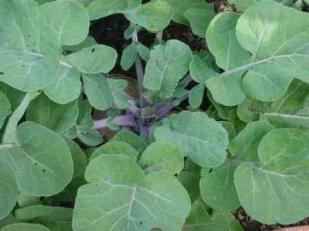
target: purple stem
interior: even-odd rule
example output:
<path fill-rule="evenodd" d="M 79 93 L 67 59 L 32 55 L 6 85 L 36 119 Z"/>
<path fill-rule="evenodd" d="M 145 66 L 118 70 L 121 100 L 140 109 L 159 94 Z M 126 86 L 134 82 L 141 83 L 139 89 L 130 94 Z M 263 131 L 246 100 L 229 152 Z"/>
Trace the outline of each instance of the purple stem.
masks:
<path fill-rule="evenodd" d="M 133 115 L 128 114 L 126 115 L 121 115 L 116 117 L 111 121 L 113 122 L 119 126 L 130 127 L 137 127 L 137 124 Z M 109 119 L 100 119 L 102 120 L 98 120 L 94 121 L 94 127 L 95 129 L 99 129 L 103 128 L 108 127 L 108 125 Z"/>
<path fill-rule="evenodd" d="M 157 108 L 156 111 L 158 117 L 161 118 L 162 118 L 169 114 L 170 111 L 175 107 L 174 100 L 176 100 L 180 103 L 179 104 L 188 98 L 188 94 L 185 94 L 185 95 L 181 97 L 178 99 L 174 98 L 171 100 L 166 104 L 162 106 Z"/>
<path fill-rule="evenodd" d="M 143 66 L 140 58 L 138 54 L 135 61 L 135 67 L 138 81 L 139 95 L 139 104 L 140 108 L 141 108 L 145 107 L 146 103 L 145 105 L 144 93 L 143 84 L 144 75 Z M 132 41 L 137 43 L 139 42 L 138 38 L 137 31 L 135 30 L 132 36 Z"/>

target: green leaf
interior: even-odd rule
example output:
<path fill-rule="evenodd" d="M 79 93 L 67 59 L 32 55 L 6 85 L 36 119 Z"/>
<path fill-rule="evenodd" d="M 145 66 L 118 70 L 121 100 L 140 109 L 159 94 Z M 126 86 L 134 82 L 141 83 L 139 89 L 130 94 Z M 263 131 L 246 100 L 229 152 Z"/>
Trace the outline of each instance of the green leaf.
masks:
<path fill-rule="evenodd" d="M 23 91 L 36 91 L 47 87 L 52 88 L 52 85 L 56 84 L 59 77 L 59 71 L 60 67 L 70 68 L 72 67 L 60 59 L 61 53 L 61 36 L 63 35 L 63 39 L 67 41 L 72 39 L 72 42 L 76 37 L 76 31 L 83 31 L 87 34 L 89 25 L 89 21 L 79 24 L 72 24 L 80 21 L 71 21 L 71 29 L 65 31 L 65 34 L 60 33 L 48 23 L 47 17 L 43 17 L 43 10 L 45 6 L 60 4 L 61 6 L 72 4 L 72 15 L 66 15 L 76 17 L 75 6 L 83 12 L 81 6 L 70 1 L 57 1 L 57 3 L 51 3 L 45 4 L 40 7 L 35 1 L 29 0 L 22 1 L 12 0 L 14 1 L 3 0 L 1 3 L 1 8 L 5 9 L 4 17 L 0 24 L 0 37 L 2 38 L 0 42 L 0 52 L 1 54 L 0 63 L 2 67 L 0 71 L 2 73 L 0 80 L 17 89 Z M 66 21 L 57 14 L 57 18 L 63 22 L 67 22 Z M 66 23 L 55 26 L 57 27 L 61 25 L 65 26 Z M 81 15 L 77 11 L 78 17 Z M 86 21 L 81 16 L 81 20 Z"/>
<path fill-rule="evenodd" d="M 228 134 L 221 124 L 209 118 L 205 113 L 184 111 L 178 114 L 175 114 L 164 120 L 162 125 L 155 128 L 154 132 L 154 136 L 156 140 L 172 144 L 181 150 L 195 163 L 203 167 L 217 167 L 223 163 L 227 155 L 226 151 L 228 143 Z"/>
<path fill-rule="evenodd" d="M 99 73 L 101 72 L 106 73 L 110 71 L 114 66 L 116 62 L 117 56 L 117 52 L 112 48 L 108 46 L 102 45 L 93 45 L 93 46 L 81 49 L 80 51 L 73 53 L 69 55 L 65 56 L 65 60 L 73 66 L 83 73 L 92 74 Z"/>
<path fill-rule="evenodd" d="M 16 180 L 13 172 L 11 168 L 9 168 L 6 164 L 1 161 L 0 162 L 0 180 L 1 184 L 0 191 L 0 204 L 1 202 L 0 211 L 0 220 L 6 217 L 11 211 L 14 207 L 17 201 L 18 192 L 17 187 Z M 0 155 L 1 153 L 1 149 L 2 147 L 0 145 Z"/>
<path fill-rule="evenodd" d="M 116 154 L 114 155 L 102 155 L 98 156 L 91 161 L 88 166 L 85 175 L 85 177 L 88 182 L 98 182 L 103 178 L 108 182 L 113 182 L 123 184 L 129 184 L 138 182 L 142 180 L 144 176 L 144 173 L 141 168 L 137 165 L 133 159 L 128 156 Z"/>
<path fill-rule="evenodd" d="M 129 107 L 129 97 L 125 91 L 128 86 L 127 82 L 125 80 L 121 79 L 108 79 L 108 83 L 110 88 L 111 89 L 114 100 L 114 105 L 119 109 L 125 109 Z"/>
<path fill-rule="evenodd" d="M 190 71 L 190 74 L 193 79 L 194 80 L 199 83 L 204 84 L 205 84 L 207 79 L 216 75 L 217 75 L 217 73 L 209 67 L 207 63 L 203 58 L 198 55 L 194 54 L 192 57 L 189 67 Z"/>
<path fill-rule="evenodd" d="M 76 126 L 71 130 L 70 131 L 68 135 L 71 139 L 77 138 L 83 143 L 89 146 L 96 146 L 102 143 L 103 139 L 101 133 L 94 128 L 94 124 L 91 113 L 92 113 L 92 108 L 90 104 L 89 104 L 87 100 L 80 100 L 79 103 L 79 115 Z"/>
<path fill-rule="evenodd" d="M 1 231 L 50 231 L 49 229 L 42 225 L 38 224 L 31 224 L 23 223 L 20 223 L 16 224 L 12 224 L 4 227 Z"/>
<path fill-rule="evenodd" d="M 44 94 L 50 98 L 53 101 L 59 104 L 66 104 L 71 102 L 78 98 L 81 92 L 81 88 L 80 73 L 75 69 L 70 69 L 66 67 L 60 66 L 57 71 L 56 76 L 54 83 L 43 89 Z"/>
<path fill-rule="evenodd" d="M 275 129 L 268 133 L 262 140 L 258 148 L 259 163 L 245 162 L 238 166 L 235 172 L 234 177 L 237 192 L 241 204 L 249 215 L 254 219 L 267 224 L 273 224 L 277 223 L 284 224 L 290 224 L 298 222 L 308 216 L 309 198 L 309 162 L 308 158 L 309 148 L 309 138 L 303 133 L 295 129 Z"/>
<path fill-rule="evenodd" d="M 172 175 L 179 174 L 184 167 L 184 154 L 180 150 L 169 144 L 161 142 L 155 142 L 148 146 L 143 153 L 139 161 L 139 163 L 142 167 L 147 173 L 154 172 L 158 172 L 162 171 Z"/>
<path fill-rule="evenodd" d="M 152 1 L 148 3 L 143 4 L 133 10 L 127 12 L 125 15 L 130 21 L 146 29 L 151 32 L 157 32 L 161 31 L 168 26 L 170 22 L 173 15 L 173 9 L 166 1 L 162 0 L 158 0 L 156 1 Z"/>
<path fill-rule="evenodd" d="M 212 215 L 212 216 L 209 215 L 205 206 L 201 201 L 196 200 L 193 204 L 191 210 L 190 215 L 187 219 L 186 224 L 184 227 L 186 231 L 203 231 L 207 230 L 212 231 L 220 231 L 224 230 L 235 231 L 241 231 L 243 230 L 241 226 L 238 221 L 236 221 L 232 214 L 228 212 L 223 210 L 221 211 L 215 211 Z"/>
<path fill-rule="evenodd" d="M 59 0 L 48 3 L 41 5 L 40 9 L 46 20 L 46 22 L 58 36 L 59 42 L 64 45 L 76 45 L 80 43 L 87 38 L 88 34 L 88 29 L 90 25 L 90 21 L 89 16 L 85 8 L 81 5 L 73 1 L 69 0 Z M 59 17 L 61 15 L 64 17 Z"/>
<path fill-rule="evenodd" d="M 41 202 L 39 197 L 31 196 L 23 193 L 19 193 L 17 202 L 19 207 L 20 207 L 20 208 L 29 206 L 34 205 L 40 204 Z"/>
<path fill-rule="evenodd" d="M 46 128 L 32 122 L 24 122 L 18 126 L 17 134 L 18 138 L 18 145 L 0 149 L 0 159 L 12 168 L 16 177 L 19 191 L 34 196 L 49 196 L 57 193 L 63 190 L 67 184 L 71 181 L 73 172 L 73 165 L 70 151 L 64 140 L 54 132 Z"/>
<path fill-rule="evenodd" d="M 87 2 L 87 0 L 77 0 L 80 2 L 86 2 L 86 3 L 83 4 L 87 6 L 87 10 L 91 18 L 91 20 L 93 20 L 108 16 L 112 14 L 121 13 L 128 11 L 137 7 L 141 4 L 141 0 L 115 0 L 111 1 L 107 0 L 91 0 Z"/>
<path fill-rule="evenodd" d="M 237 8 L 238 9 L 242 11 L 244 11 L 250 7 L 251 6 L 260 1 L 262 0 L 229 0 L 228 1 L 230 4 L 234 4 Z M 276 0 L 277 2 L 281 2 L 281 3 L 289 5 L 291 1 L 292 3 L 294 3 L 294 1 L 288 0 Z"/>
<path fill-rule="evenodd" d="M 236 31 L 235 27 L 239 17 L 238 14 L 230 12 L 225 12 L 216 16 L 209 26 L 206 34 L 206 38 L 209 49 L 215 57 L 217 65 L 223 69 L 228 70 L 236 67 L 239 65 L 246 64 L 249 60 L 250 54 L 241 47 L 236 37 Z M 213 78 L 208 79 L 206 83 L 215 101 L 227 106 L 233 106 L 242 102 L 246 98 L 241 87 L 241 76 L 237 74 L 228 77 L 214 75 Z"/>
<path fill-rule="evenodd" d="M 243 130 L 238 133 L 236 137 L 232 140 L 229 146 L 229 152 L 234 156 L 239 159 L 248 161 L 249 160 L 256 160 L 257 156 L 257 148 L 263 137 L 274 128 L 273 127 L 272 125 L 266 121 L 255 121 L 257 122 L 252 122 L 247 124 L 247 125 Z"/>
<path fill-rule="evenodd" d="M 15 218 L 11 215 L 9 215 L 3 219 L 0 220 L 0 230 L 2 231 L 2 228 L 8 225 L 15 223 Z"/>
<path fill-rule="evenodd" d="M 1 104 L 0 113 L 0 129 L 1 129 L 7 117 L 7 116 L 11 114 L 11 105 L 9 100 L 5 94 L 3 94 L 0 90 L 0 106 Z"/>
<path fill-rule="evenodd" d="M 138 44 L 133 42 L 124 49 L 122 53 L 121 59 L 121 63 L 120 63 L 123 70 L 127 70 L 126 71 L 130 69 L 134 63 L 137 57 L 138 51 Z"/>
<path fill-rule="evenodd" d="M 241 88 L 250 97 L 257 100 L 268 102 L 277 100 L 283 96 L 293 78 L 297 78 L 307 82 L 307 71 L 308 55 L 308 46 L 305 44 L 309 37 L 309 33 L 306 32 L 309 25 L 309 19 L 306 14 L 291 8 L 283 6 L 273 1 L 265 0 L 258 3 L 249 8 L 244 14 L 239 17 L 236 26 L 236 37 L 241 47 L 233 52 L 233 56 L 238 58 L 232 60 L 242 61 L 240 53 L 246 51 L 251 53 L 251 57 L 248 61 L 228 69 L 224 67 L 225 71 L 220 74 L 219 78 L 229 79 L 233 75 L 238 81 L 242 78 L 242 85 L 234 89 L 241 92 Z M 300 22 L 296 28 L 289 23 L 289 18 L 293 18 Z M 223 60 L 217 50 L 213 51 L 218 63 Z M 213 97 L 216 101 L 225 105 L 233 106 L 220 98 Z M 211 30 L 206 33 L 206 38 L 212 34 Z M 242 103 L 239 97 L 239 102 L 233 102 L 234 105 Z M 276 15 L 276 17 L 271 17 L 271 15 Z M 282 36 L 282 34 L 287 34 L 287 36 Z"/>
<path fill-rule="evenodd" d="M 64 134 L 65 133 L 74 126 L 78 117 L 79 109 L 78 111 L 77 101 L 68 104 L 62 105 L 57 104 L 52 102 L 48 98 L 43 95 L 41 95 L 31 102 L 28 108 L 27 113 L 27 120 L 35 122 L 44 126 L 60 134 Z"/>
<path fill-rule="evenodd" d="M 273 123 L 280 126 L 289 126 L 309 128 L 309 111 L 308 107 L 309 99 L 309 85 L 299 81 L 294 81 L 290 86 L 289 90 L 287 92 L 281 99 L 277 101 L 272 104 L 270 109 L 263 114 Z"/>
<path fill-rule="evenodd" d="M 100 132 L 92 128 L 82 127 L 78 127 L 78 132 L 77 130 L 78 137 L 80 141 L 88 146 L 96 146 L 102 143 L 103 141 L 103 140 L 102 136 Z"/>
<path fill-rule="evenodd" d="M 24 92 L 19 91 L 16 89 L 12 88 L 12 87 L 1 82 L 0 83 L 0 90 L 8 99 L 11 105 L 11 109 L 14 110 L 16 109 L 23 99 L 25 94 Z M 6 103 L 2 104 L 5 105 L 5 104 Z"/>
<path fill-rule="evenodd" d="M 206 35 L 207 44 L 209 49 L 215 57 L 217 65 L 225 70 L 229 70 L 234 68 L 248 63 L 250 56 L 249 52 L 243 49 L 237 39 L 236 34 L 236 24 L 239 18 L 239 14 L 231 12 L 226 12 L 219 14 L 213 19 L 208 28 Z"/>
<path fill-rule="evenodd" d="M 149 60 L 150 56 L 150 49 L 142 44 L 140 43 L 139 42 L 137 49 L 139 55 L 146 63 Z"/>
<path fill-rule="evenodd" d="M 159 91 L 161 97 L 167 98 L 171 96 L 174 92 L 178 82 L 188 71 L 189 65 L 191 58 L 191 51 L 189 47 L 185 44 L 177 40 L 170 40 L 164 45 L 159 45 L 155 46 L 150 55 L 150 59 L 147 64 L 145 72 L 144 83 L 145 88 L 155 91 Z"/>
<path fill-rule="evenodd" d="M 236 192 L 234 184 L 233 174 L 235 169 L 235 165 L 229 161 L 226 161 L 225 163 L 217 168 L 211 170 L 207 169 L 203 169 L 201 176 L 200 185 L 201 197 L 207 204 L 213 208 L 223 209 L 228 211 L 236 209 L 240 204 Z"/>
<path fill-rule="evenodd" d="M 197 84 L 194 88 L 193 87 L 189 93 L 189 100 L 190 106 L 194 109 L 196 109 L 200 107 L 202 103 L 203 99 L 204 92 L 205 90 L 205 86 L 201 84 L 198 85 Z"/>
<path fill-rule="evenodd" d="M 49 58 L 33 53 L 21 51 L 15 51 L 4 49 L 0 47 L 0 81 L 1 81 L 19 90 L 24 91 L 35 91 L 46 87 L 55 81 L 56 77 L 56 71 L 58 67 L 57 62 L 53 59 Z"/>
<path fill-rule="evenodd" d="M 75 142 L 71 140 L 67 139 L 66 142 L 70 149 L 72 157 L 74 169 L 73 178 L 75 178 L 83 176 L 87 165 L 87 158 L 85 154 L 78 144 Z"/>
<path fill-rule="evenodd" d="M 85 93 L 87 97 L 90 104 L 95 108 L 99 110 L 104 111 L 111 107 L 113 104 L 113 96 L 107 80 L 106 76 L 105 76 L 101 74 L 97 74 L 95 75 L 83 75 L 83 81 L 85 89 Z"/>
<path fill-rule="evenodd" d="M 139 152 L 144 151 L 147 145 L 145 140 L 140 136 L 131 131 L 127 131 L 123 130 L 124 131 L 120 131 L 115 134 L 111 141 L 119 141 L 124 142 L 129 144 Z"/>
<path fill-rule="evenodd" d="M 206 5 L 204 1 L 202 0 L 184 0 L 180 1 L 176 0 L 167 0 L 167 1 L 173 8 L 175 12 L 174 11 L 173 19 L 174 21 L 182 24 L 189 25 L 189 23 L 185 16 L 184 15 L 187 10 L 192 8 L 196 9 L 200 9 L 205 7 Z"/>
<path fill-rule="evenodd" d="M 269 103 L 266 103 L 248 98 L 246 98 L 242 103 L 238 105 L 237 110 L 237 116 L 243 121 L 247 123 L 255 121 L 259 119 L 260 115 L 262 115 L 264 112 L 269 110 Z"/>
<path fill-rule="evenodd" d="M 96 181 L 83 186 L 79 189 L 74 211 L 73 222 L 73 229 L 77 231 L 90 230 L 96 231 L 109 229 L 120 230 L 150 230 L 153 228 L 159 228 L 163 230 L 177 231 L 180 230 L 190 209 L 190 200 L 186 192 L 178 181 L 172 176 L 160 173 L 152 173 L 144 177 L 141 170 L 129 157 L 116 155 L 103 155 L 93 160 L 90 164 L 97 162 L 97 166 L 90 167 L 93 175 L 90 179 Z M 167 212 L 171 210 L 174 213 Z"/>
<path fill-rule="evenodd" d="M 57 207 L 42 205 L 33 205 L 23 208 L 22 208 L 15 210 L 15 216 L 17 220 L 21 221 L 34 220 L 38 220 L 46 222 L 70 222 L 72 218 L 73 209 L 61 207 Z"/>
<path fill-rule="evenodd" d="M 186 10 L 184 15 L 187 20 L 189 21 L 191 29 L 192 29 L 193 33 L 199 36 L 200 37 L 204 38 L 205 36 L 206 31 L 210 22 L 213 18 L 215 15 L 215 13 L 212 7 L 199 9 L 198 8 L 194 8 Z"/>
<path fill-rule="evenodd" d="M 124 155 L 129 157 L 135 161 L 137 160 L 138 154 L 137 150 L 135 149 L 129 144 L 119 141 L 111 141 L 101 146 L 95 150 L 92 154 L 90 159 L 92 160 L 101 155 L 106 155 L 104 154 L 113 155 Z"/>
<path fill-rule="evenodd" d="M 178 179 L 182 184 L 185 188 L 189 195 L 191 199 L 191 201 L 195 201 L 198 198 L 200 198 L 200 192 L 199 187 L 200 175 L 201 171 L 200 167 L 191 162 L 189 159 L 186 159 L 184 168 L 179 174 L 177 177 Z"/>

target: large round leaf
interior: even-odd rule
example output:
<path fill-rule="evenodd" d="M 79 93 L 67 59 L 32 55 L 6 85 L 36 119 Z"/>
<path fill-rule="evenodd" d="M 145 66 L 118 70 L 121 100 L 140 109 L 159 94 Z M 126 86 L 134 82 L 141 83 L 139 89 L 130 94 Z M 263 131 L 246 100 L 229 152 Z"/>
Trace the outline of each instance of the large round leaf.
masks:
<path fill-rule="evenodd" d="M 16 177 L 19 191 L 36 196 L 47 196 L 55 194 L 63 190 L 67 184 L 71 181 L 73 173 L 73 163 L 69 148 L 63 139 L 53 131 L 32 122 L 26 122 L 19 125 L 17 131 L 18 141 L 18 145 L 5 149 L 4 148 L 0 149 L 0 158 L 12 168 Z"/>
<path fill-rule="evenodd" d="M 241 204 L 252 218 L 267 224 L 276 224 L 274 223 L 289 224 L 294 223 L 308 216 L 309 200 L 309 139 L 305 134 L 298 130 L 294 129 L 283 128 L 273 130 L 266 135 L 262 140 L 258 148 L 258 156 L 261 163 L 245 162 L 237 167 L 234 175 L 236 188 Z"/>
<path fill-rule="evenodd" d="M 88 174 L 87 178 L 93 182 L 83 186 L 79 189 L 74 211 L 73 220 L 73 228 L 77 231 L 86 231 L 91 230 L 95 231 L 108 230 L 138 230 L 142 231 L 157 228 L 164 230 L 177 231 L 181 229 L 188 214 L 190 209 L 190 199 L 182 185 L 172 176 L 160 173 L 152 173 L 144 177 L 141 170 L 129 157 L 118 155 L 102 155 L 93 160 L 87 170 Z M 173 210 L 173 213 L 168 212 Z"/>
<path fill-rule="evenodd" d="M 156 140 L 173 144 L 185 153 L 194 162 L 203 167 L 216 167 L 223 163 L 227 155 L 226 151 L 229 140 L 228 139 L 228 133 L 219 122 L 209 118 L 205 113 L 184 111 L 178 114 L 173 115 L 166 119 L 161 126 L 155 127 L 154 135 Z"/>
<path fill-rule="evenodd" d="M 43 14 L 47 24 L 51 27 L 58 36 L 59 42 L 64 45 L 75 45 L 80 43 L 85 40 L 88 35 L 88 31 L 90 23 L 90 19 L 86 10 L 83 6 L 73 1 L 67 1 L 62 0 L 58 1 L 55 1 L 41 5 L 40 9 Z M 58 17 L 62 15 L 64 17 Z"/>

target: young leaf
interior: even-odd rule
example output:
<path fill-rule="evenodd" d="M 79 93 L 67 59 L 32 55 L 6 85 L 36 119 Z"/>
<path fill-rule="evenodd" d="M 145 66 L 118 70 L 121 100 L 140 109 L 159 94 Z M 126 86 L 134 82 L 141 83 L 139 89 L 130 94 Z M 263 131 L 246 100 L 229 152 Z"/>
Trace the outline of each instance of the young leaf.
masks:
<path fill-rule="evenodd" d="M 13 224 L 5 226 L 1 231 L 50 231 L 49 229 L 42 225 L 38 224 L 31 224 L 23 223 L 19 223 L 17 224 Z"/>
<path fill-rule="evenodd" d="M 139 161 L 139 163 L 142 167 L 147 173 L 154 172 L 158 172 L 162 171 L 169 174 L 173 175 L 178 174 L 183 169 L 184 165 L 184 154 L 180 150 L 169 144 L 161 142 L 155 142 L 148 146 L 143 153 Z"/>
<path fill-rule="evenodd" d="M 130 145 L 127 143 L 119 141 L 111 141 L 101 146 L 94 151 L 91 156 L 90 160 L 92 160 L 101 155 L 107 154 L 110 155 L 124 155 L 129 157 L 135 161 L 136 161 L 138 156 L 138 152 Z"/>
<path fill-rule="evenodd" d="M 229 161 L 226 161 L 223 165 L 210 171 L 209 169 L 203 169 L 201 176 L 200 185 L 201 197 L 207 204 L 213 208 L 223 209 L 228 211 L 236 209 L 240 205 L 237 194 L 235 189 L 233 176 L 235 168 L 235 165 Z"/>
<path fill-rule="evenodd" d="M 113 96 L 107 80 L 106 76 L 101 74 L 98 74 L 94 75 L 83 75 L 83 81 L 85 89 L 85 93 L 87 96 L 89 103 L 95 108 L 99 110 L 104 111 L 111 107 L 113 104 Z"/>
<path fill-rule="evenodd" d="M 47 196 L 55 194 L 63 190 L 66 185 L 71 181 L 73 172 L 73 165 L 70 151 L 64 140 L 54 132 L 46 128 L 32 122 L 24 122 L 18 126 L 17 134 L 18 138 L 18 145 L 0 149 L 0 160 L 2 161 L 12 168 L 16 177 L 19 191 L 35 196 Z M 28 174 L 30 170 L 31 174 Z"/>
<path fill-rule="evenodd" d="M 0 113 L 0 129 L 1 129 L 7 117 L 11 112 L 11 105 L 9 99 L 5 96 L 7 95 L 3 94 L 0 90 L 0 106 L 1 104 Z"/>
<path fill-rule="evenodd" d="M 40 7 L 40 9 L 46 20 L 46 24 L 51 27 L 54 32 L 58 34 L 59 42 L 64 45 L 76 45 L 80 43 L 87 38 L 89 25 L 90 25 L 90 21 L 89 16 L 85 8 L 81 5 L 73 1 L 60 0 L 44 4 Z M 59 17 L 60 15 L 65 17 Z"/>
<path fill-rule="evenodd" d="M 177 231 L 182 228 L 185 218 L 188 214 L 190 209 L 190 200 L 186 192 L 178 181 L 172 176 L 160 173 L 152 173 L 144 177 L 140 172 L 137 177 L 136 173 L 140 171 L 137 165 L 128 157 L 116 155 L 104 155 L 95 159 L 92 163 L 99 162 L 97 167 L 91 167 L 92 176 L 91 179 L 96 181 L 83 186 L 79 189 L 74 211 L 73 220 L 73 229 L 77 231 L 91 230 L 96 231 L 109 229 L 120 230 L 150 230 L 154 228 L 159 228 L 164 230 Z M 106 163 L 103 166 L 99 163 Z M 171 209 L 173 213 L 168 212 Z"/>
<path fill-rule="evenodd" d="M 125 15 L 130 21 L 138 25 L 147 29 L 148 31 L 153 32 L 157 32 L 161 31 L 168 26 L 170 22 L 173 15 L 173 9 L 166 1 L 162 0 L 158 0 L 156 1 L 152 1 L 148 3 L 143 4 L 133 10 L 127 12 Z"/>
<path fill-rule="evenodd" d="M 93 46 L 81 49 L 80 51 L 71 54 L 65 57 L 65 60 L 73 66 L 83 73 L 90 74 L 100 73 L 101 72 L 106 73 L 110 71 L 114 66 L 116 62 L 117 56 L 117 52 L 112 48 L 108 46 L 102 45 L 93 45 Z"/>
<path fill-rule="evenodd" d="M 140 43 L 139 42 L 137 49 L 139 55 L 145 62 L 149 62 L 148 61 L 150 57 L 150 49 L 142 44 Z"/>
<path fill-rule="evenodd" d="M 6 217 L 11 211 L 15 205 L 17 201 L 18 192 L 17 187 L 16 180 L 13 172 L 11 168 L 10 168 L 4 163 L 0 160 L 0 179 L 1 183 L 0 192 L 0 200 L 1 204 L 0 209 L 0 220 Z M 2 147 L 0 145 L 0 154 L 2 154 L 1 151 Z"/>
<path fill-rule="evenodd" d="M 131 68 L 135 61 L 137 57 L 138 51 L 138 46 L 137 44 L 133 42 L 124 49 L 122 53 L 121 59 L 121 63 L 120 63 L 123 70 L 129 70 Z"/>
<path fill-rule="evenodd" d="M 255 121 L 257 122 L 252 122 L 247 124 L 247 125 L 243 130 L 238 133 L 236 137 L 232 140 L 229 146 L 229 150 L 232 155 L 239 159 L 248 161 L 249 160 L 256 160 L 257 156 L 257 148 L 263 137 L 274 128 L 273 127 L 272 125 L 266 121 Z"/>
<path fill-rule="evenodd" d="M 217 167 L 223 163 L 227 155 L 226 151 L 228 143 L 228 134 L 221 124 L 210 118 L 204 113 L 183 111 L 183 112 L 171 116 L 165 120 L 164 120 L 162 125 L 155 128 L 154 133 L 155 140 L 173 144 L 181 150 L 195 163 L 203 167 Z"/>
<path fill-rule="evenodd" d="M 282 128 L 273 130 L 266 135 L 262 140 L 258 148 L 258 155 L 260 163 L 245 162 L 238 166 L 235 172 L 234 177 L 237 192 L 241 204 L 252 218 L 267 224 L 273 224 L 277 223 L 284 224 L 289 224 L 297 222 L 308 216 L 309 198 L 309 172 L 308 174 L 309 164 L 308 156 L 309 150 L 309 140 L 307 136 L 299 130 Z"/>
<path fill-rule="evenodd" d="M 51 101 L 45 96 L 41 95 L 31 102 L 28 108 L 27 115 L 27 120 L 35 122 L 44 126 L 60 134 L 64 134 L 75 125 L 76 121 L 78 117 L 79 109 L 78 111 L 77 101 L 64 105 L 55 104 Z"/>
<path fill-rule="evenodd" d="M 198 85 L 197 85 L 193 88 L 191 90 L 189 94 L 189 100 L 190 106 L 194 109 L 195 109 L 199 108 L 202 103 L 203 99 L 203 97 L 205 89 L 204 85 L 200 84 Z"/>
<path fill-rule="evenodd" d="M 194 8 L 186 10 L 184 15 L 185 17 L 189 22 L 192 29 L 193 33 L 203 38 L 205 37 L 205 34 L 209 24 L 215 15 L 215 13 L 211 7 L 206 7 L 203 9 Z"/>
<path fill-rule="evenodd" d="M 150 59 L 146 66 L 144 81 L 144 87 L 150 90 L 159 91 L 160 96 L 165 98 L 171 97 L 174 92 L 178 82 L 188 71 L 189 65 L 191 58 L 191 51 L 189 47 L 185 44 L 177 40 L 170 40 L 164 45 L 159 45 L 155 46 L 150 55 Z"/>

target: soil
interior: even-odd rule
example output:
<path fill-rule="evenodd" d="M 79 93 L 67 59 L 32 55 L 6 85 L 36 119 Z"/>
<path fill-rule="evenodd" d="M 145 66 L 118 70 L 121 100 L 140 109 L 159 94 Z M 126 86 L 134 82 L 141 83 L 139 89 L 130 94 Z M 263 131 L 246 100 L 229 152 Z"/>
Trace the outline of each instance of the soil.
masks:
<path fill-rule="evenodd" d="M 119 55 L 123 50 L 130 42 L 123 37 L 123 33 L 129 24 L 123 15 L 113 15 L 108 17 L 101 19 L 92 22 L 90 33 L 98 43 L 108 45 L 116 49 Z M 205 40 L 194 35 L 189 27 L 172 22 L 169 27 L 164 30 L 163 37 L 164 40 L 173 39 L 177 39 L 182 41 L 189 45 L 193 51 L 207 51 L 207 48 Z M 278 228 L 285 227 L 291 227 L 301 225 L 309 225 L 309 218 L 306 219 L 296 224 L 288 226 L 276 225 L 266 225 L 258 222 L 249 217 L 241 207 L 234 214 L 236 219 L 238 219 L 245 231 L 271 231 Z M 212 3 L 216 12 L 229 11 L 237 11 L 234 7 L 230 5 L 224 0 L 207 0 L 208 3 Z M 139 34 L 139 38 L 142 43 L 147 46 L 150 47 L 155 40 L 155 35 L 142 30 Z M 127 76 L 124 78 L 135 78 L 135 72 L 133 68 L 125 72 L 120 68 L 118 59 L 118 62 L 112 74 L 121 74 Z M 187 108 L 187 102 L 180 106 Z M 205 108 L 208 105 L 204 105 Z"/>

